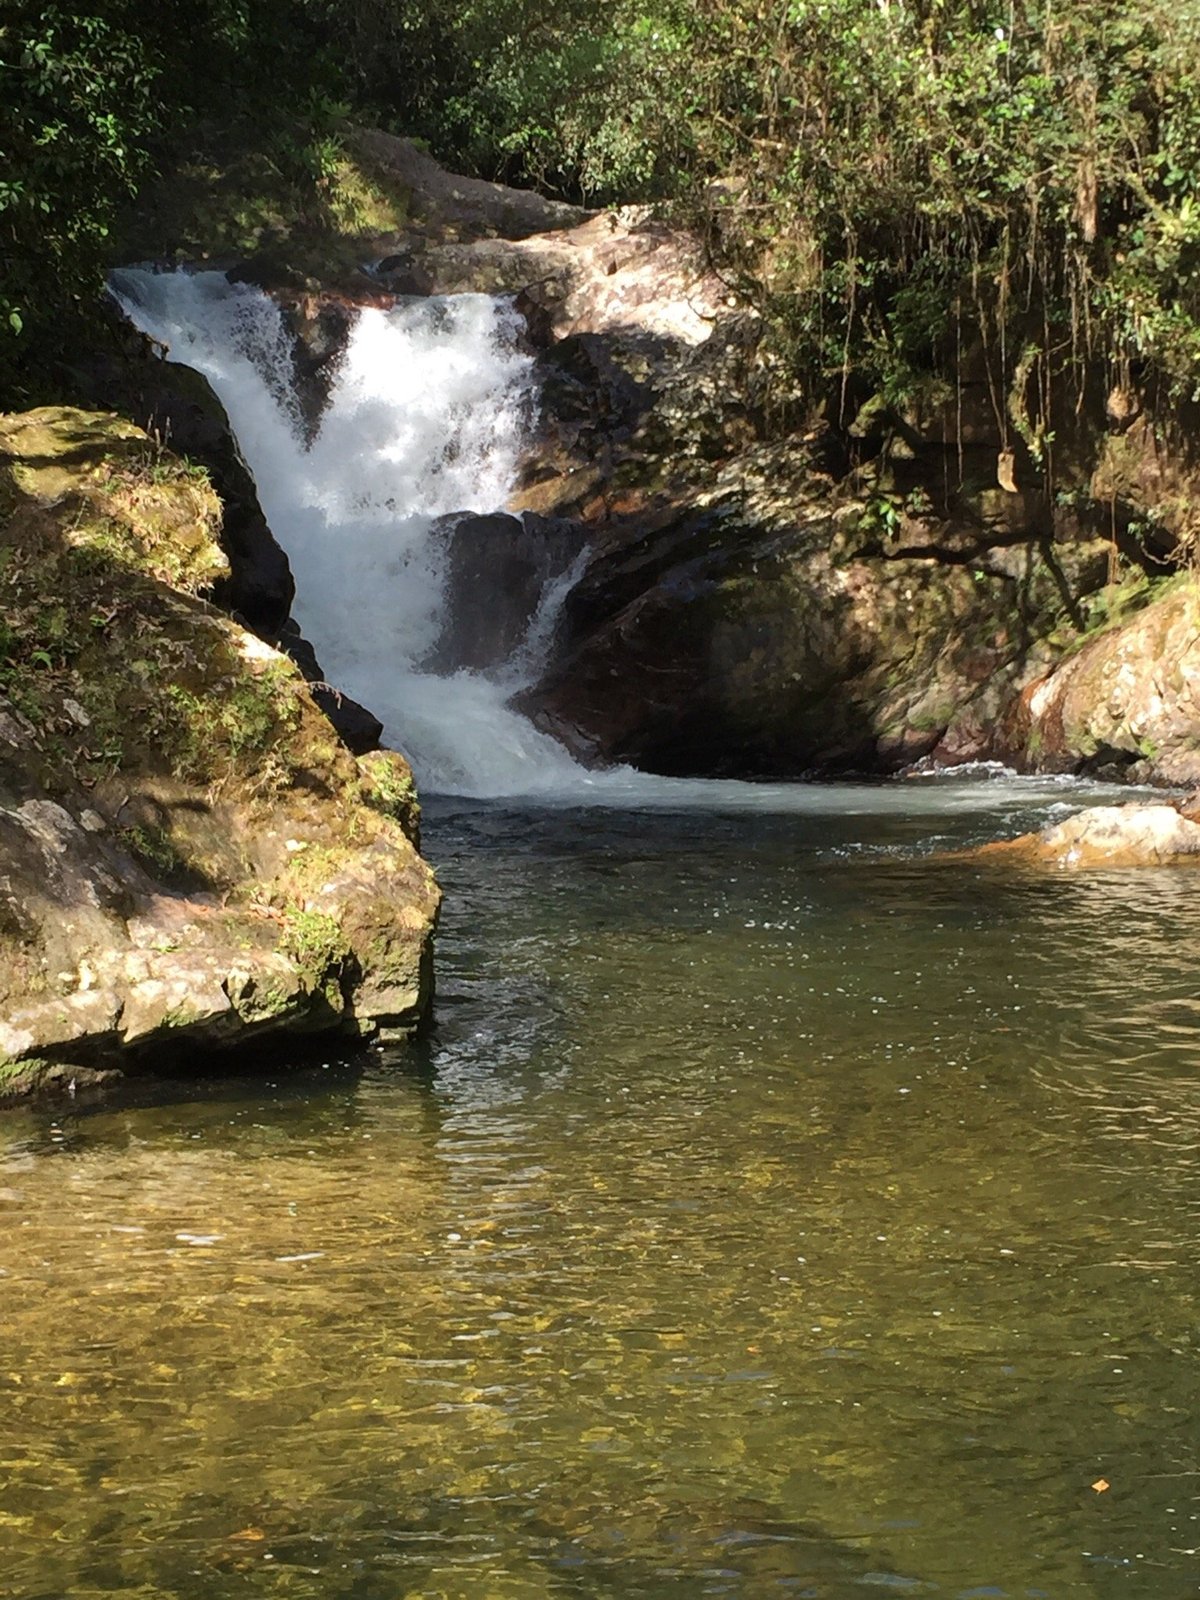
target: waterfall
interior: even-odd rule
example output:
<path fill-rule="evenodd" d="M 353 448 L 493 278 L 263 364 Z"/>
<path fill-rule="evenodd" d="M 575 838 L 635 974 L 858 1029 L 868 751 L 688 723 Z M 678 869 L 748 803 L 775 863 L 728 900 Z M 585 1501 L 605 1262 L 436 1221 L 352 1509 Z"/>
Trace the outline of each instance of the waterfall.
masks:
<path fill-rule="evenodd" d="M 536 676 L 551 640 L 555 619 L 581 563 L 546 584 L 522 642 L 507 661 L 488 671 L 437 671 L 426 664 L 448 621 L 446 545 L 434 526 L 443 514 L 502 509 L 513 488 L 521 448 L 536 407 L 531 360 L 519 349 L 520 320 L 507 301 L 477 294 L 399 302 L 391 309 L 362 308 L 354 322 L 314 436 L 294 389 L 294 344 L 278 306 L 264 292 L 216 273 L 159 272 L 131 267 L 112 274 L 111 291 L 132 321 L 166 348 L 170 360 L 201 370 L 222 400 L 270 526 L 290 559 L 296 582 L 295 617 L 317 653 L 327 678 L 382 718 L 386 742 L 408 754 L 423 791 L 480 798 L 527 797 L 573 804 L 798 812 L 828 809 L 832 787 L 663 778 L 630 769 L 590 772 L 508 705 L 513 694 Z M 963 773 L 951 781 L 895 786 L 836 785 L 838 811 L 991 810 L 1010 788 Z M 1010 785 L 1013 803 L 1060 805 L 1064 779 Z"/>
<path fill-rule="evenodd" d="M 124 270 L 114 273 L 110 288 L 132 322 L 167 348 L 168 358 L 203 372 L 224 404 L 271 529 L 289 557 L 297 584 L 294 614 L 330 682 L 370 708 L 385 724 L 385 740 L 408 754 L 421 785 L 430 791 L 482 797 L 570 790 L 590 777 L 561 747 L 506 704 L 539 669 L 567 584 L 561 580 L 544 593 L 522 650 L 497 671 L 438 674 L 421 668 L 446 625 L 445 540 L 433 536 L 434 523 L 445 514 L 502 508 L 514 485 L 519 455 L 536 403 L 530 358 L 519 349 L 520 318 L 506 301 L 478 294 L 402 302 L 389 309 L 361 307 L 351 328 L 315 436 L 308 438 L 293 381 L 293 342 L 276 302 L 256 287 L 229 283 L 223 274 Z"/>

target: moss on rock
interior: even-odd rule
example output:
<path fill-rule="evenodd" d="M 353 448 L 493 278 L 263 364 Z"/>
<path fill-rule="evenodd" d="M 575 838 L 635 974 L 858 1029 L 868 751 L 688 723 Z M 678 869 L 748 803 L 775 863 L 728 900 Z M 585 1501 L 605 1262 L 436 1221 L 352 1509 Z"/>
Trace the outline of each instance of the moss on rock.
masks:
<path fill-rule="evenodd" d="M 432 876 L 411 842 L 416 807 L 407 764 L 397 756 L 362 766 L 330 737 L 329 726 L 293 663 L 216 611 L 204 596 L 227 570 L 219 545 L 220 507 L 206 480 L 117 417 L 52 408 L 0 421 L 0 495 L 7 510 L 0 531 L 0 878 L 0 1053 L 13 1061 L 151 1066 L 165 1050 L 204 1052 L 274 1031 L 336 1027 L 411 1032 L 429 999 L 429 945 L 439 896 Z M 386 972 L 372 969 L 372 949 L 390 948 Z"/>
<path fill-rule="evenodd" d="M 199 128 L 191 155 L 149 184 L 120 226 L 124 259 L 249 260 L 263 280 L 281 287 L 364 283 L 360 267 L 387 241 L 404 231 L 410 214 L 410 191 L 351 129 L 347 129 L 319 172 L 296 160 L 281 159 L 279 146 L 265 147 L 260 130 L 245 122 L 231 127 Z"/>

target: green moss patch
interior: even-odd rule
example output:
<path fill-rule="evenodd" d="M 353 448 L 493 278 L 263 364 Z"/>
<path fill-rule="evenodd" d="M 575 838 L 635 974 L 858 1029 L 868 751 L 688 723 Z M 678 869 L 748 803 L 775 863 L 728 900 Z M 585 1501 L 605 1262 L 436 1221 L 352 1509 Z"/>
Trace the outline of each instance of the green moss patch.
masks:
<path fill-rule="evenodd" d="M 0 533 L 0 690 L 34 727 L 46 760 L 43 778 L 52 789 L 54 769 L 89 786 L 131 767 L 194 783 L 219 784 L 239 778 L 257 788 L 277 787 L 291 777 L 295 754 L 290 744 L 301 718 L 302 683 L 291 664 L 267 649 L 247 652 L 246 638 L 204 603 L 205 592 L 229 570 L 219 544 L 220 504 L 203 472 L 155 448 L 145 436 L 117 418 L 61 407 L 0 420 L 0 471 L 9 511 Z"/>

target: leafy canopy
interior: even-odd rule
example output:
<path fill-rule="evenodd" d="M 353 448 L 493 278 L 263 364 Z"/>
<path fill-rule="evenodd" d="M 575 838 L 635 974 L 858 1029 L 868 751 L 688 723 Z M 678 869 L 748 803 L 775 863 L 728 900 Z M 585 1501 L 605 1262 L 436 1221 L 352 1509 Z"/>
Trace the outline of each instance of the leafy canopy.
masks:
<path fill-rule="evenodd" d="M 68 4 L 11 0 L 0 30 L 0 338 L 60 325 L 64 310 L 94 291 L 118 208 L 152 167 L 179 159 L 198 120 L 252 116 L 294 152 L 329 139 L 329 105 L 425 140 L 446 162 L 598 205 L 648 200 L 670 203 L 706 229 L 721 269 L 761 311 L 777 367 L 815 392 L 876 393 L 899 400 L 974 353 L 986 364 L 998 407 L 1036 452 L 1049 444 L 1050 388 L 1091 361 L 1154 372 L 1179 395 L 1200 395 L 1200 0 L 832 0 L 451 0 L 194 0 L 185 8 L 142 0 L 104 0 L 82 13 Z"/>

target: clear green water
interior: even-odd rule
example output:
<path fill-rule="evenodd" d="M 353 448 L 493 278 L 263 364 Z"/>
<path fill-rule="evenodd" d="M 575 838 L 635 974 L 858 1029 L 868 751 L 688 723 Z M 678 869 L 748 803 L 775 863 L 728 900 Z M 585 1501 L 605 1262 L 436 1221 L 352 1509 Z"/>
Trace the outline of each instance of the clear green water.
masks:
<path fill-rule="evenodd" d="M 927 787 L 898 804 L 828 791 L 829 815 L 530 814 L 445 805 L 431 817 L 427 844 L 449 890 L 437 1035 L 418 1053 L 55 1113 L 27 1109 L 0 1117 L 0 1595 L 11 1596 L 613 1597 L 946 1595 L 1177 1599 L 1200 1592 L 1200 896 L 1189 872 L 1026 878 L 929 860 L 927 846 L 1014 830 L 1031 816 L 1020 791 L 999 787 L 990 814 Z"/>

